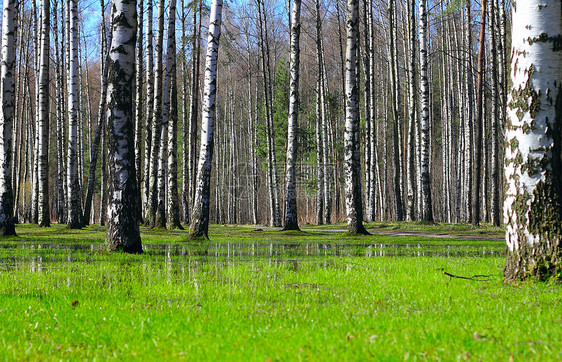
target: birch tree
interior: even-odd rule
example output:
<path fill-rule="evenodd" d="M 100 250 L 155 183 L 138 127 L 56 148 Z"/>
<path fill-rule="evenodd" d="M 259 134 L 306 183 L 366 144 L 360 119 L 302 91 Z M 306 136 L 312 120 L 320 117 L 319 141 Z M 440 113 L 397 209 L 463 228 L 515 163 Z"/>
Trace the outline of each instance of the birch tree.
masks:
<path fill-rule="evenodd" d="M 79 22 L 77 0 L 68 0 L 70 11 L 69 27 L 68 31 L 70 35 L 68 46 L 69 50 L 68 89 L 68 115 L 69 119 L 68 132 L 68 147 L 67 176 L 68 208 L 67 227 L 72 229 L 81 227 L 81 216 L 82 218 L 80 195 L 80 186 L 78 174 L 78 134 L 79 74 L 78 70 L 79 60 L 78 48 L 79 44 L 78 37 L 78 30 Z"/>
<path fill-rule="evenodd" d="M 209 27 L 205 68 L 204 84 L 203 107 L 200 147 L 194 205 L 189 233 L 191 238 L 203 237 L 208 239 L 210 192 L 210 183 L 212 160 L 214 142 L 215 102 L 216 94 L 217 64 L 219 45 L 222 10 L 222 0 L 212 0 Z"/>
<path fill-rule="evenodd" d="M 498 109 L 499 98 L 498 95 L 498 75 L 497 54 L 495 50 L 497 45 L 496 32 L 496 0 L 490 0 L 488 4 L 488 11 L 490 28 L 489 35 L 491 54 L 491 80 L 490 84 L 491 92 L 491 138 L 491 180 L 490 184 L 491 198 L 491 221 L 494 226 L 500 226 L 500 197 L 499 174 L 499 143 L 498 131 L 500 113 Z"/>
<path fill-rule="evenodd" d="M 135 103 L 135 162 L 137 173 L 137 181 L 139 193 L 142 201 L 142 195 L 140 195 L 142 176 L 141 170 L 142 156 L 142 140 L 143 118 L 143 57 L 143 17 L 144 9 L 143 4 L 144 0 L 138 0 L 138 15 L 137 38 L 136 61 L 136 83 L 135 92 L 136 96 Z M 142 210 L 139 210 L 139 214 L 142 216 Z"/>
<path fill-rule="evenodd" d="M 115 251 L 120 250 L 130 253 L 142 253 L 142 247 L 139 229 L 138 194 L 136 172 L 135 167 L 134 134 L 133 97 L 133 88 L 135 68 L 135 50 L 137 31 L 137 23 L 136 0 L 114 0 L 111 23 L 112 39 L 109 50 L 109 63 L 107 106 L 107 120 L 109 141 L 111 178 L 109 182 L 108 228 L 106 234 L 106 246 L 108 250 Z"/>
<path fill-rule="evenodd" d="M 346 21 L 347 39 L 345 70 L 345 83 L 346 117 L 344 138 L 345 160 L 344 168 L 345 176 L 345 198 L 347 222 L 347 226 L 349 234 L 368 234 L 363 224 L 363 208 L 361 194 L 361 175 L 360 156 L 359 133 L 359 84 L 357 84 L 357 55 L 359 23 L 359 0 L 347 0 L 347 17 Z"/>
<path fill-rule="evenodd" d="M 64 190 L 65 175 L 64 158 L 64 146 L 63 115 L 65 114 L 64 99 L 64 79 L 63 75 L 64 71 L 63 65 L 64 61 L 64 51 L 62 51 L 62 38 L 59 42 L 58 21 L 58 2 L 54 1 L 53 24 L 53 29 L 55 48 L 55 64 L 56 88 L 55 92 L 56 100 L 56 111 L 57 123 L 56 121 L 57 133 L 57 219 L 58 223 L 64 223 L 66 220 L 66 204 L 65 200 L 66 196 Z M 63 13 L 63 3 L 61 0 L 61 13 Z M 64 26 L 60 27 L 64 30 Z M 62 21 L 63 26 L 65 21 Z"/>
<path fill-rule="evenodd" d="M 407 157 L 407 188 L 406 211 L 406 218 L 409 222 L 415 219 L 415 206 L 414 199 L 416 174 L 415 159 L 416 140 L 415 131 L 417 127 L 416 122 L 416 117 L 417 113 L 416 104 L 417 89 L 416 84 L 416 50 L 415 13 L 415 0 L 407 0 L 408 19 L 407 23 L 408 27 L 409 47 L 408 78 L 409 83 L 408 102 L 408 134 Z"/>
<path fill-rule="evenodd" d="M 176 52 L 175 33 L 175 16 L 176 0 L 170 0 L 168 8 L 168 15 L 167 32 L 168 36 L 167 43 L 166 62 L 162 100 L 163 104 L 162 108 L 160 146 L 160 151 L 158 159 L 157 200 L 156 214 L 153 226 L 158 227 L 165 228 L 167 223 L 166 196 L 166 188 L 167 184 L 166 173 L 171 177 L 177 178 L 177 165 L 175 162 L 175 150 L 168 150 L 168 142 L 174 142 L 174 137 L 177 141 L 177 135 L 169 133 L 171 114 L 171 98 L 173 73 L 175 73 Z M 172 224 L 173 228 L 181 226 L 177 217 L 177 210 L 175 210 L 176 214 L 176 219 Z M 169 160 L 169 152 L 173 152 L 173 160 Z M 177 199 L 174 207 L 177 208 Z M 177 194 L 177 181 L 176 183 L 176 196 Z M 167 163 L 171 161 L 171 166 Z"/>
<path fill-rule="evenodd" d="M 150 196 L 151 159 L 152 151 L 152 135 L 154 91 L 153 51 L 152 39 L 153 35 L 152 25 L 153 9 L 152 0 L 147 0 L 146 40 L 146 55 L 147 59 L 146 70 L 146 111 L 145 128 L 146 132 L 145 136 L 144 159 L 143 188 L 142 193 L 144 217 L 147 217 L 148 208 L 148 204 Z"/>
<path fill-rule="evenodd" d="M 178 174 L 177 165 L 177 122 L 178 118 L 177 109 L 177 91 L 176 68 L 176 47 L 175 18 L 176 0 L 170 0 L 169 6 L 168 31 L 168 43 L 166 71 L 165 96 L 166 96 L 164 106 L 165 114 L 168 119 L 168 134 L 167 161 L 168 177 L 167 181 L 168 185 L 167 214 L 167 225 L 169 229 L 176 228 L 183 229 L 179 216 L 178 188 L 177 179 Z"/>
<path fill-rule="evenodd" d="M 49 197 L 49 164 L 48 160 L 49 132 L 49 65 L 50 55 L 49 51 L 50 39 L 50 0 L 41 0 L 41 37 L 40 44 L 41 50 L 40 59 L 39 82 L 38 135 L 39 144 L 37 148 L 38 152 L 38 180 L 39 184 L 38 197 L 38 222 L 39 226 L 46 227 L 50 226 Z"/>
<path fill-rule="evenodd" d="M 433 218 L 431 192 L 429 169 L 429 148 L 430 136 L 429 129 L 430 125 L 429 114 L 429 93 L 428 70 L 428 52 L 427 48 L 428 44 L 427 5 L 427 0 L 420 0 L 419 4 L 420 24 L 420 88 L 422 97 L 420 102 L 421 110 L 421 181 L 422 207 L 422 212 L 421 219 L 426 222 L 433 223 Z"/>
<path fill-rule="evenodd" d="M 4 236 L 11 236 L 16 235 L 14 223 L 14 200 L 12 186 L 12 130 L 15 111 L 14 97 L 15 89 L 14 74 L 15 70 L 16 52 L 18 0 L 3 0 L 3 7 L 2 32 L 2 47 L 0 77 L 0 95 L 1 99 L 0 120 L 0 235 Z"/>
<path fill-rule="evenodd" d="M 296 170 L 296 162 L 298 142 L 297 143 L 299 100 L 299 70 L 300 50 L 299 46 L 300 30 L 300 22 L 301 0 L 294 0 L 292 4 L 290 48 L 290 99 L 289 104 L 288 127 L 287 160 L 286 166 L 285 219 L 284 230 L 299 230 L 297 209 Z"/>
<path fill-rule="evenodd" d="M 562 50 L 560 40 L 562 36 L 562 2 L 558 0 L 519 0 L 513 9 L 512 56 L 510 76 L 512 85 L 508 99 L 508 120 L 506 136 L 505 165 L 505 177 L 507 184 L 506 198 L 504 204 L 504 221 L 506 225 L 507 262 L 504 272 L 508 280 L 531 278 L 546 279 L 551 276 L 560 281 L 562 274 L 562 134 Z"/>
<path fill-rule="evenodd" d="M 163 48 L 164 26 L 164 0 L 159 0 L 157 14 L 157 28 L 155 54 L 156 54 L 155 65 L 154 88 L 154 103 L 152 119 L 153 119 L 151 148 L 150 165 L 150 189 L 147 208 L 147 224 L 152 227 L 156 225 L 156 215 L 158 203 L 158 179 L 159 175 L 158 170 L 161 143 L 162 121 L 162 99 L 163 87 L 162 83 L 163 67 Z"/>
<path fill-rule="evenodd" d="M 401 160 L 401 118 L 400 91 L 397 57 L 396 12 L 396 0 L 389 0 L 388 6 L 389 28 L 389 64 L 392 101 L 393 129 L 393 149 L 394 171 L 394 189 L 396 213 L 396 217 L 398 221 L 402 221 L 404 217 L 403 214 L 402 185 Z"/>
<path fill-rule="evenodd" d="M 481 207 L 481 201 L 480 196 L 481 192 L 482 158 L 482 145 L 483 111 L 482 103 L 483 103 L 484 82 L 485 36 L 486 10 L 487 0 L 482 0 L 481 7 L 481 14 L 480 37 L 479 42 L 477 88 L 476 106 L 477 108 L 475 123 L 474 158 L 474 163 L 472 187 L 472 204 L 473 208 L 472 215 L 472 224 L 477 227 L 480 223 Z"/>

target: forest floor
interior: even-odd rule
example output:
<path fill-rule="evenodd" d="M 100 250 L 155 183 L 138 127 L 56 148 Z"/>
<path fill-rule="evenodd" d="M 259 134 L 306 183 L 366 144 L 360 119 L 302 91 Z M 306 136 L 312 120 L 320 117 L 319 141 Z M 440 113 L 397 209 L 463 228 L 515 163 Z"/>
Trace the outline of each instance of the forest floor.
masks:
<path fill-rule="evenodd" d="M 211 242 L 187 242 L 187 231 L 141 229 L 145 253 L 141 255 L 103 252 L 104 227 L 92 226 L 79 230 L 68 230 L 58 224 L 48 229 L 18 224 L 18 237 L 0 239 L 0 359 L 64 359 L 117 357 L 123 359 L 253 360 L 257 361 L 306 359 L 359 360 L 370 358 L 390 360 L 444 359 L 509 360 L 562 360 L 562 290 L 560 285 L 527 283 L 505 284 L 501 275 L 505 260 L 505 245 L 499 228 L 444 224 L 430 226 L 404 223 L 368 224 L 371 236 L 347 236 L 344 224 L 316 227 L 307 225 L 302 232 L 285 232 L 258 226 L 211 226 Z"/>

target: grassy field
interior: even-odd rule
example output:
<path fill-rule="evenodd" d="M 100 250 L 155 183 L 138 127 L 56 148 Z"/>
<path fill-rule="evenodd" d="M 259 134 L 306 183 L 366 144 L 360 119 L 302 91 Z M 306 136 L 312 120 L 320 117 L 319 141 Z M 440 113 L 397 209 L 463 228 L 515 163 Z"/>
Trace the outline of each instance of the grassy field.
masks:
<path fill-rule="evenodd" d="M 104 230 L 94 226 L 78 231 L 69 231 L 59 226 L 43 229 L 21 224 L 17 229 L 20 237 L 0 240 L 0 359 L 34 359 L 121 358 L 211 360 L 284 360 L 307 359 L 358 360 L 373 358 L 385 360 L 455 359 L 500 360 L 562 360 L 562 289 L 554 284 L 503 284 L 502 277 L 504 243 L 493 239 L 502 231 L 488 228 L 485 234 L 492 240 L 439 238 L 411 235 L 380 235 L 349 237 L 343 233 L 326 230 L 299 233 L 233 226 L 212 226 L 210 243 L 188 243 L 186 231 L 141 230 L 146 252 L 142 255 L 108 254 L 102 250 Z M 400 224 L 396 230 L 441 234 L 452 225 L 426 226 Z M 472 280 L 450 277 L 443 272 L 458 276 L 485 275 Z M 450 235 L 481 234 L 468 228 Z"/>

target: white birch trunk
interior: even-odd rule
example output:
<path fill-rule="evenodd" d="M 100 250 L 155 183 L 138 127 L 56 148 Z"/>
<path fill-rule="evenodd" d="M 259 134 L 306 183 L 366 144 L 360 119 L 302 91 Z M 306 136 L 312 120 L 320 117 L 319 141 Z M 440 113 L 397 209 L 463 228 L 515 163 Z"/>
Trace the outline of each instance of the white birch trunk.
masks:
<path fill-rule="evenodd" d="M 345 200 L 348 233 L 352 234 L 368 234 L 363 225 L 363 209 L 361 195 L 361 182 L 359 132 L 359 87 L 356 74 L 357 70 L 357 55 L 359 18 L 358 14 L 359 0 L 347 0 L 347 17 L 346 21 L 347 37 L 345 74 L 346 118 L 344 138 L 345 164 L 344 162 L 345 184 Z"/>
<path fill-rule="evenodd" d="M 168 134 L 167 161 L 168 177 L 167 181 L 168 185 L 167 201 L 167 225 L 169 229 L 177 228 L 183 229 L 180 222 L 179 213 L 177 173 L 177 122 L 178 118 L 177 111 L 177 92 L 176 69 L 176 52 L 175 19 L 176 0 L 170 0 L 169 4 L 168 33 L 168 48 L 167 53 L 168 57 L 166 67 L 166 82 L 168 91 L 165 91 L 166 97 L 164 107 L 168 120 Z M 166 107 L 166 100 L 168 104 Z"/>
<path fill-rule="evenodd" d="M 417 112 L 416 105 L 417 88 L 416 85 L 416 53 L 415 16 L 415 0 L 408 0 L 408 15 L 409 49 L 410 54 L 408 68 L 409 83 L 408 104 L 409 117 L 408 118 L 409 125 L 408 132 L 407 159 L 407 191 L 406 220 L 411 221 L 415 219 L 415 201 L 414 203 L 416 172 L 415 152 L 416 142 L 415 133 Z"/>
<path fill-rule="evenodd" d="M 162 130 L 162 115 L 163 87 L 162 83 L 163 69 L 163 47 L 164 25 L 164 0 L 159 0 L 158 5 L 157 24 L 156 47 L 155 51 L 156 55 L 155 66 L 154 89 L 154 102 L 153 115 L 151 155 L 150 159 L 151 163 L 150 178 L 150 189 L 147 210 L 147 224 L 152 227 L 156 225 L 156 215 L 158 204 L 158 188 L 159 166 Z"/>
<path fill-rule="evenodd" d="M 16 54 L 17 17 L 18 11 L 18 1 L 12 0 L 4 0 L 3 5 L 1 61 L 0 76 L 0 97 L 1 101 L 0 118 L 0 234 L 4 236 L 16 235 L 13 212 L 14 206 L 14 201 L 12 187 L 12 157 L 11 153 L 12 145 L 12 131 L 15 109 L 14 100 L 15 86 L 14 77 Z"/>
<path fill-rule="evenodd" d="M 500 194 L 499 171 L 500 166 L 499 159 L 499 139 L 498 135 L 499 125 L 499 117 L 500 113 L 498 107 L 499 103 L 498 90 L 498 66 L 497 61 L 498 59 L 497 52 L 495 51 L 497 43 L 496 34 L 496 0 L 490 0 L 488 5 L 489 25 L 490 29 L 489 33 L 489 37 L 491 53 L 491 79 L 490 83 L 491 91 L 491 126 L 492 130 L 491 135 L 491 179 L 490 183 L 491 201 L 490 213 L 492 225 L 496 226 L 500 226 Z"/>
<path fill-rule="evenodd" d="M 148 206 L 150 194 L 150 189 L 152 144 L 153 106 L 154 108 L 154 81 L 153 58 L 153 47 L 152 43 L 153 33 L 152 27 L 153 9 L 152 0 L 147 0 L 147 7 L 146 32 L 146 55 L 147 59 L 146 72 L 146 113 L 145 128 L 146 132 L 145 137 L 144 160 L 143 185 L 142 195 L 143 207 L 143 213 L 146 218 L 148 214 Z"/>
<path fill-rule="evenodd" d="M 130 253 L 142 253 L 142 248 L 139 229 L 139 204 L 135 163 L 134 140 L 133 89 L 135 66 L 135 50 L 137 30 L 136 1 L 113 0 L 112 22 L 112 40 L 109 49 L 109 66 L 107 105 L 107 120 L 109 141 L 111 178 L 109 182 L 108 226 L 106 236 L 106 246 L 108 250 L 115 251 L 120 250 Z"/>
<path fill-rule="evenodd" d="M 143 16 L 144 11 L 143 0 L 138 0 L 138 15 L 137 38 L 136 61 L 136 87 L 135 91 L 136 95 L 135 106 L 135 162 L 137 173 L 137 181 L 139 193 L 139 198 L 142 198 L 140 192 L 142 185 L 142 140 L 143 118 L 143 48 Z M 142 210 L 139 210 L 139 214 L 141 218 L 143 214 Z"/>
<path fill-rule="evenodd" d="M 420 89 L 422 97 L 420 104 L 421 112 L 421 167 L 420 171 L 421 175 L 421 194 L 423 202 L 421 219 L 426 222 L 433 223 L 433 218 L 429 169 L 430 131 L 429 108 L 429 93 L 428 70 L 428 57 L 427 50 L 428 40 L 427 11 L 427 0 L 420 0 L 419 4 L 420 24 Z"/>
<path fill-rule="evenodd" d="M 188 141 L 189 128 L 188 89 L 188 73 L 187 50 L 187 14 L 185 0 L 181 0 L 182 32 L 182 47 L 181 51 L 182 57 L 182 73 L 181 77 L 182 87 L 182 156 L 183 163 L 182 176 L 182 187 L 181 202 L 183 221 L 185 223 L 189 223 L 190 219 L 189 199 L 189 187 L 190 183 L 189 174 L 190 165 L 189 160 L 189 149 L 190 147 Z"/>
<path fill-rule="evenodd" d="M 78 62 L 79 64 L 78 51 L 78 13 L 77 0 L 68 0 L 70 8 L 69 35 L 71 35 L 68 43 L 69 53 L 68 86 L 68 114 L 69 118 L 68 135 L 67 187 L 68 212 L 67 221 L 67 227 L 72 229 L 81 227 L 81 219 L 82 215 L 80 197 L 80 186 L 78 176 L 78 119 L 79 85 Z"/>
<path fill-rule="evenodd" d="M 62 50 L 62 41 L 59 42 L 57 13 L 58 13 L 57 3 L 55 3 L 55 10 L 53 14 L 55 53 L 56 94 L 57 136 L 57 219 L 58 223 L 64 223 L 66 218 L 65 201 L 66 196 L 64 192 L 65 172 L 64 164 L 63 117 L 65 113 L 64 106 L 64 86 L 63 67 L 64 53 Z M 61 4 L 61 13 L 62 11 L 62 2 Z M 64 25 L 60 28 L 64 29 Z"/>
<path fill-rule="evenodd" d="M 206 59 L 205 70 L 202 121 L 200 147 L 194 205 L 192 216 L 192 222 L 190 226 L 190 238 L 194 238 L 201 237 L 208 238 L 211 169 L 214 141 L 214 121 L 215 123 L 217 64 L 221 24 L 222 10 L 222 0 L 213 0 L 211 6 L 208 41 Z"/>
<path fill-rule="evenodd" d="M 506 225 L 507 264 L 503 272 L 508 280 L 531 277 L 543 280 L 552 276 L 559 281 L 562 276 L 562 130 L 562 4 L 560 0 L 519 0 L 513 10 L 512 52 L 511 75 L 512 86 L 508 99 L 508 119 L 506 139 L 505 161 L 506 197 L 504 205 L 504 221 Z"/>
<path fill-rule="evenodd" d="M 41 0 L 41 49 L 39 79 L 39 103 L 38 114 L 39 126 L 37 131 L 39 144 L 37 148 L 39 152 L 38 159 L 38 222 L 39 226 L 46 227 L 50 226 L 49 197 L 49 164 L 48 160 L 49 140 L 49 66 L 50 54 L 49 50 L 50 40 L 50 0 Z"/>
<path fill-rule="evenodd" d="M 317 190 L 316 221 L 317 225 L 322 225 L 324 222 L 324 160 L 323 146 L 322 127 L 324 119 L 323 106 L 323 99 L 322 95 L 323 89 L 323 67 L 322 56 L 321 39 L 322 35 L 321 28 L 320 0 L 316 0 L 316 11 L 315 15 L 316 19 L 316 46 L 318 67 L 317 84 L 316 109 L 316 135 L 317 157 Z"/>
<path fill-rule="evenodd" d="M 167 211 L 166 207 L 167 195 L 166 188 L 168 180 L 166 177 L 166 171 L 171 176 L 170 161 L 169 156 L 169 152 L 174 152 L 174 165 L 175 163 L 175 150 L 168 150 L 169 142 L 173 142 L 170 136 L 176 137 L 169 132 L 171 113 L 171 106 L 172 80 L 175 69 L 176 54 L 175 31 L 175 18 L 176 0 L 170 0 L 168 5 L 167 42 L 166 63 L 164 79 L 164 87 L 162 96 L 163 100 L 161 132 L 160 141 L 160 151 L 158 161 L 158 168 L 157 189 L 158 195 L 156 214 L 153 227 L 165 228 L 167 223 Z M 171 227 L 181 226 L 177 219 Z M 174 177 L 177 177 L 177 165 L 175 165 L 175 173 Z M 177 192 L 177 183 L 176 185 L 176 194 Z M 177 207 L 177 201 L 175 207 Z"/>
<path fill-rule="evenodd" d="M 299 88 L 299 74 L 300 52 L 299 44 L 300 32 L 300 22 L 301 0 L 293 0 L 292 6 L 290 46 L 290 78 L 288 124 L 287 161 L 286 165 L 285 220 L 284 230 L 299 230 L 298 222 L 297 205 L 296 172 L 296 163 L 298 142 L 297 138 L 298 126 Z"/>

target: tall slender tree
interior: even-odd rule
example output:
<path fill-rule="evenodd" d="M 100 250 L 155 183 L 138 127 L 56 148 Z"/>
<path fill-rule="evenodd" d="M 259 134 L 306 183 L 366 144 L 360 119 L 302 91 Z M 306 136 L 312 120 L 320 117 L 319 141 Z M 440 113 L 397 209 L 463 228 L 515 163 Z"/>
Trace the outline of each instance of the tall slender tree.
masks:
<path fill-rule="evenodd" d="M 64 95 L 64 53 L 62 45 L 62 39 L 64 36 L 59 37 L 58 26 L 58 2 L 55 0 L 53 15 L 53 29 L 55 48 L 55 70 L 56 82 L 55 93 L 56 97 L 57 135 L 57 219 L 58 223 L 64 223 L 66 219 L 66 195 L 64 191 L 65 176 L 64 153 L 64 142 L 63 117 L 65 113 Z M 61 13 L 63 13 L 63 1 L 61 1 Z M 64 25 L 60 27 L 64 30 Z"/>
<path fill-rule="evenodd" d="M 472 224 L 477 227 L 480 223 L 481 207 L 481 202 L 482 164 L 482 131 L 484 119 L 483 114 L 484 73 L 485 51 L 485 35 L 486 13 L 487 0 L 482 0 L 481 5 L 481 16 L 480 33 L 478 59 L 478 67 L 476 105 L 475 135 L 473 171 L 472 192 Z"/>
<path fill-rule="evenodd" d="M 429 146 L 430 142 L 429 95 L 428 66 L 428 39 L 427 4 L 427 0 L 420 0 L 419 4 L 420 24 L 420 80 L 421 100 L 420 104 L 421 108 L 421 185 L 422 211 L 421 220 L 431 223 L 434 221 L 433 217 L 431 193 L 430 179 L 429 154 L 430 153 Z"/>
<path fill-rule="evenodd" d="M 146 29 L 146 78 L 146 93 L 145 136 L 144 159 L 143 188 L 142 194 L 143 204 L 143 213 L 146 218 L 148 214 L 148 207 L 150 195 L 150 189 L 152 144 L 153 111 L 154 105 L 154 81 L 153 58 L 153 41 L 152 43 L 153 33 L 152 27 L 153 9 L 152 0 L 147 0 Z"/>
<path fill-rule="evenodd" d="M 164 27 L 164 7 L 165 0 L 158 0 L 156 44 L 155 51 L 156 58 L 155 60 L 154 93 L 154 98 L 152 133 L 150 165 L 150 189 L 147 207 L 147 224 L 153 228 L 156 224 L 156 215 L 158 204 L 158 179 L 159 175 L 158 170 L 161 143 L 162 119 L 163 70 L 163 49 Z"/>
<path fill-rule="evenodd" d="M 177 90 L 176 67 L 176 47 L 175 18 L 176 0 L 170 0 L 169 4 L 168 33 L 167 58 L 166 71 L 165 97 L 164 104 L 165 114 L 168 119 L 168 132 L 167 163 L 168 177 L 167 181 L 168 185 L 167 202 L 167 225 L 170 229 L 175 228 L 184 229 L 181 225 L 179 214 L 179 209 L 178 186 L 177 182 L 178 178 L 177 159 L 177 123 L 178 119 L 177 108 Z"/>
<path fill-rule="evenodd" d="M 38 152 L 38 193 L 38 222 L 39 226 L 46 227 L 50 226 L 49 197 L 49 164 L 48 160 L 49 140 L 49 66 L 50 54 L 49 50 L 50 42 L 50 0 L 41 0 L 41 36 L 40 45 L 41 49 L 39 78 L 38 131 L 38 138 L 39 144 L 37 148 Z"/>
<path fill-rule="evenodd" d="M 344 138 L 345 158 L 345 198 L 347 222 L 347 226 L 349 234 L 368 234 L 363 224 L 363 208 L 361 194 L 361 177 L 359 133 L 359 84 L 357 84 L 357 55 L 359 24 L 359 0 L 347 0 L 347 17 L 346 21 L 347 37 L 346 59 L 345 66 L 345 80 L 346 118 Z"/>
<path fill-rule="evenodd" d="M 402 186 L 401 159 L 401 123 L 400 88 L 397 59 L 398 57 L 397 51 L 396 16 L 396 0 L 389 0 L 388 6 L 389 28 L 389 63 L 391 90 L 393 131 L 393 149 L 394 171 L 394 189 L 396 213 L 396 217 L 398 221 L 402 221 L 404 217 L 403 213 Z"/>
<path fill-rule="evenodd" d="M 136 68 L 135 107 L 135 162 L 137 173 L 137 181 L 139 193 L 139 198 L 143 198 L 140 193 L 142 185 L 142 147 L 143 113 L 143 82 L 144 78 L 143 71 L 143 32 L 144 0 L 138 0 L 138 15 L 137 38 L 136 61 Z M 142 208 L 138 211 L 142 219 Z"/>
<path fill-rule="evenodd" d="M 84 205 L 82 221 L 82 225 L 87 225 L 90 220 L 95 184 L 95 178 L 100 148 L 101 139 L 105 130 L 104 126 L 105 122 L 106 102 L 107 102 L 108 74 L 109 69 L 107 65 L 108 59 L 105 50 L 105 40 L 102 40 L 102 50 L 100 55 L 101 67 L 101 91 L 98 109 L 98 119 L 93 142 L 92 142 L 90 155 L 91 155 L 90 165 L 88 177 L 88 183 Z M 103 146 L 102 148 L 102 152 L 106 152 Z M 111 42 L 112 33 L 109 40 Z M 103 164 L 101 168 L 105 168 Z"/>
<path fill-rule="evenodd" d="M 209 22 L 209 31 L 206 57 L 203 108 L 200 148 L 197 175 L 197 185 L 195 194 L 194 205 L 189 233 L 191 238 L 203 237 L 208 239 L 210 191 L 210 184 L 212 160 L 214 141 L 214 128 L 216 104 L 216 94 L 217 64 L 222 15 L 222 0 L 212 0 L 210 17 Z"/>
<path fill-rule="evenodd" d="M 18 9 L 19 1 L 15 0 L 3 0 L 3 7 L 2 30 L 2 45 L 0 79 L 0 97 L 1 101 L 0 118 L 0 233 L 3 236 L 9 236 L 16 235 L 14 223 L 14 201 L 12 185 L 12 157 L 11 153 L 12 145 L 12 131 L 15 109 L 14 99 L 15 87 L 14 77 L 16 56 L 17 24 Z"/>
<path fill-rule="evenodd" d="M 175 14 L 176 4 L 176 0 L 170 0 L 168 8 L 168 14 L 167 31 L 168 37 L 167 42 L 166 63 L 164 79 L 164 85 L 162 97 L 163 106 L 162 111 L 162 120 L 160 142 L 160 152 L 158 160 L 157 199 L 156 215 L 153 226 L 158 227 L 165 228 L 167 223 L 167 210 L 166 208 L 167 196 L 166 188 L 168 180 L 166 175 L 177 180 L 177 167 L 175 160 L 175 150 L 169 150 L 169 142 L 177 145 L 176 127 L 169 131 L 171 117 L 171 98 L 173 85 L 172 82 L 176 80 L 174 74 L 176 70 Z M 181 227 L 177 213 L 177 198 L 173 207 L 176 217 L 172 224 L 173 227 Z M 171 161 L 169 152 L 174 152 Z M 177 197 L 177 182 L 175 192 Z M 172 161 L 171 166 L 167 163 Z M 172 119 L 175 121 L 177 116 Z"/>
<path fill-rule="evenodd" d="M 110 165 L 112 177 L 109 182 L 110 197 L 109 201 L 108 222 L 106 237 L 106 249 L 113 251 L 122 250 L 129 253 L 142 253 L 142 247 L 139 228 L 138 194 L 135 164 L 134 140 L 133 85 L 135 69 L 135 50 L 137 31 L 137 15 L 136 0 L 113 0 L 113 8 L 111 22 L 112 40 L 109 49 L 109 66 L 107 108 L 107 119 L 110 155 Z"/>
<path fill-rule="evenodd" d="M 415 194 L 416 166 L 415 158 L 416 142 L 415 131 L 417 127 L 416 123 L 417 117 L 416 98 L 417 94 L 416 79 L 416 50 L 417 52 L 416 42 L 415 19 L 416 21 L 415 10 L 415 0 L 407 0 L 408 19 L 407 23 L 408 27 L 409 47 L 408 78 L 409 87 L 408 98 L 408 134 L 407 157 L 406 165 L 408 173 L 407 186 L 406 211 L 406 218 L 409 222 L 415 219 Z"/>
<path fill-rule="evenodd" d="M 531 278 L 544 279 L 551 277 L 562 280 L 562 78 L 562 49 L 559 42 L 562 37 L 562 2 L 558 0 L 519 0 L 513 10 L 511 81 L 512 85 L 508 99 L 508 115 L 505 176 L 507 187 L 504 209 L 504 221 L 506 226 L 507 262 L 504 273 L 508 280 Z"/>
<path fill-rule="evenodd" d="M 288 125 L 287 161 L 286 166 L 285 221 L 284 230 L 299 230 L 298 222 L 297 205 L 296 172 L 296 162 L 298 142 L 299 83 L 299 75 L 300 53 L 299 41 L 300 37 L 300 22 L 301 0 L 293 0 L 292 4 L 290 48 L 290 95 L 289 102 Z"/>
<path fill-rule="evenodd" d="M 491 80 L 490 84 L 491 92 L 491 144 L 491 179 L 490 183 L 491 201 L 490 209 L 492 225 L 496 226 L 500 226 L 500 198 L 499 171 L 500 164 L 499 161 L 499 139 L 498 135 L 500 111 L 498 106 L 500 100 L 498 96 L 498 74 L 497 53 L 495 50 L 497 45 L 496 30 L 496 0 L 490 0 L 488 4 L 488 13 L 490 29 L 489 34 L 490 49 L 492 49 L 490 58 L 491 64 Z"/>
<path fill-rule="evenodd" d="M 80 186 L 78 174 L 78 139 L 79 135 L 78 131 L 79 95 L 79 76 L 78 71 L 79 59 L 78 48 L 79 44 L 78 37 L 78 32 L 79 20 L 77 0 L 68 0 L 70 11 L 69 32 L 70 36 L 68 46 L 69 50 L 68 89 L 68 114 L 69 118 L 68 133 L 68 146 L 67 177 L 68 207 L 67 228 L 79 228 L 83 225 L 81 221 L 82 217 L 80 194 Z"/>
<path fill-rule="evenodd" d="M 316 220 L 318 225 L 322 225 L 324 221 L 324 158 L 322 126 L 325 121 L 323 90 L 323 73 L 322 42 L 321 15 L 320 0 L 316 0 L 316 10 L 315 14 L 316 22 L 316 49 L 318 66 L 317 74 L 316 118 L 316 133 L 317 155 L 317 215 Z"/>

